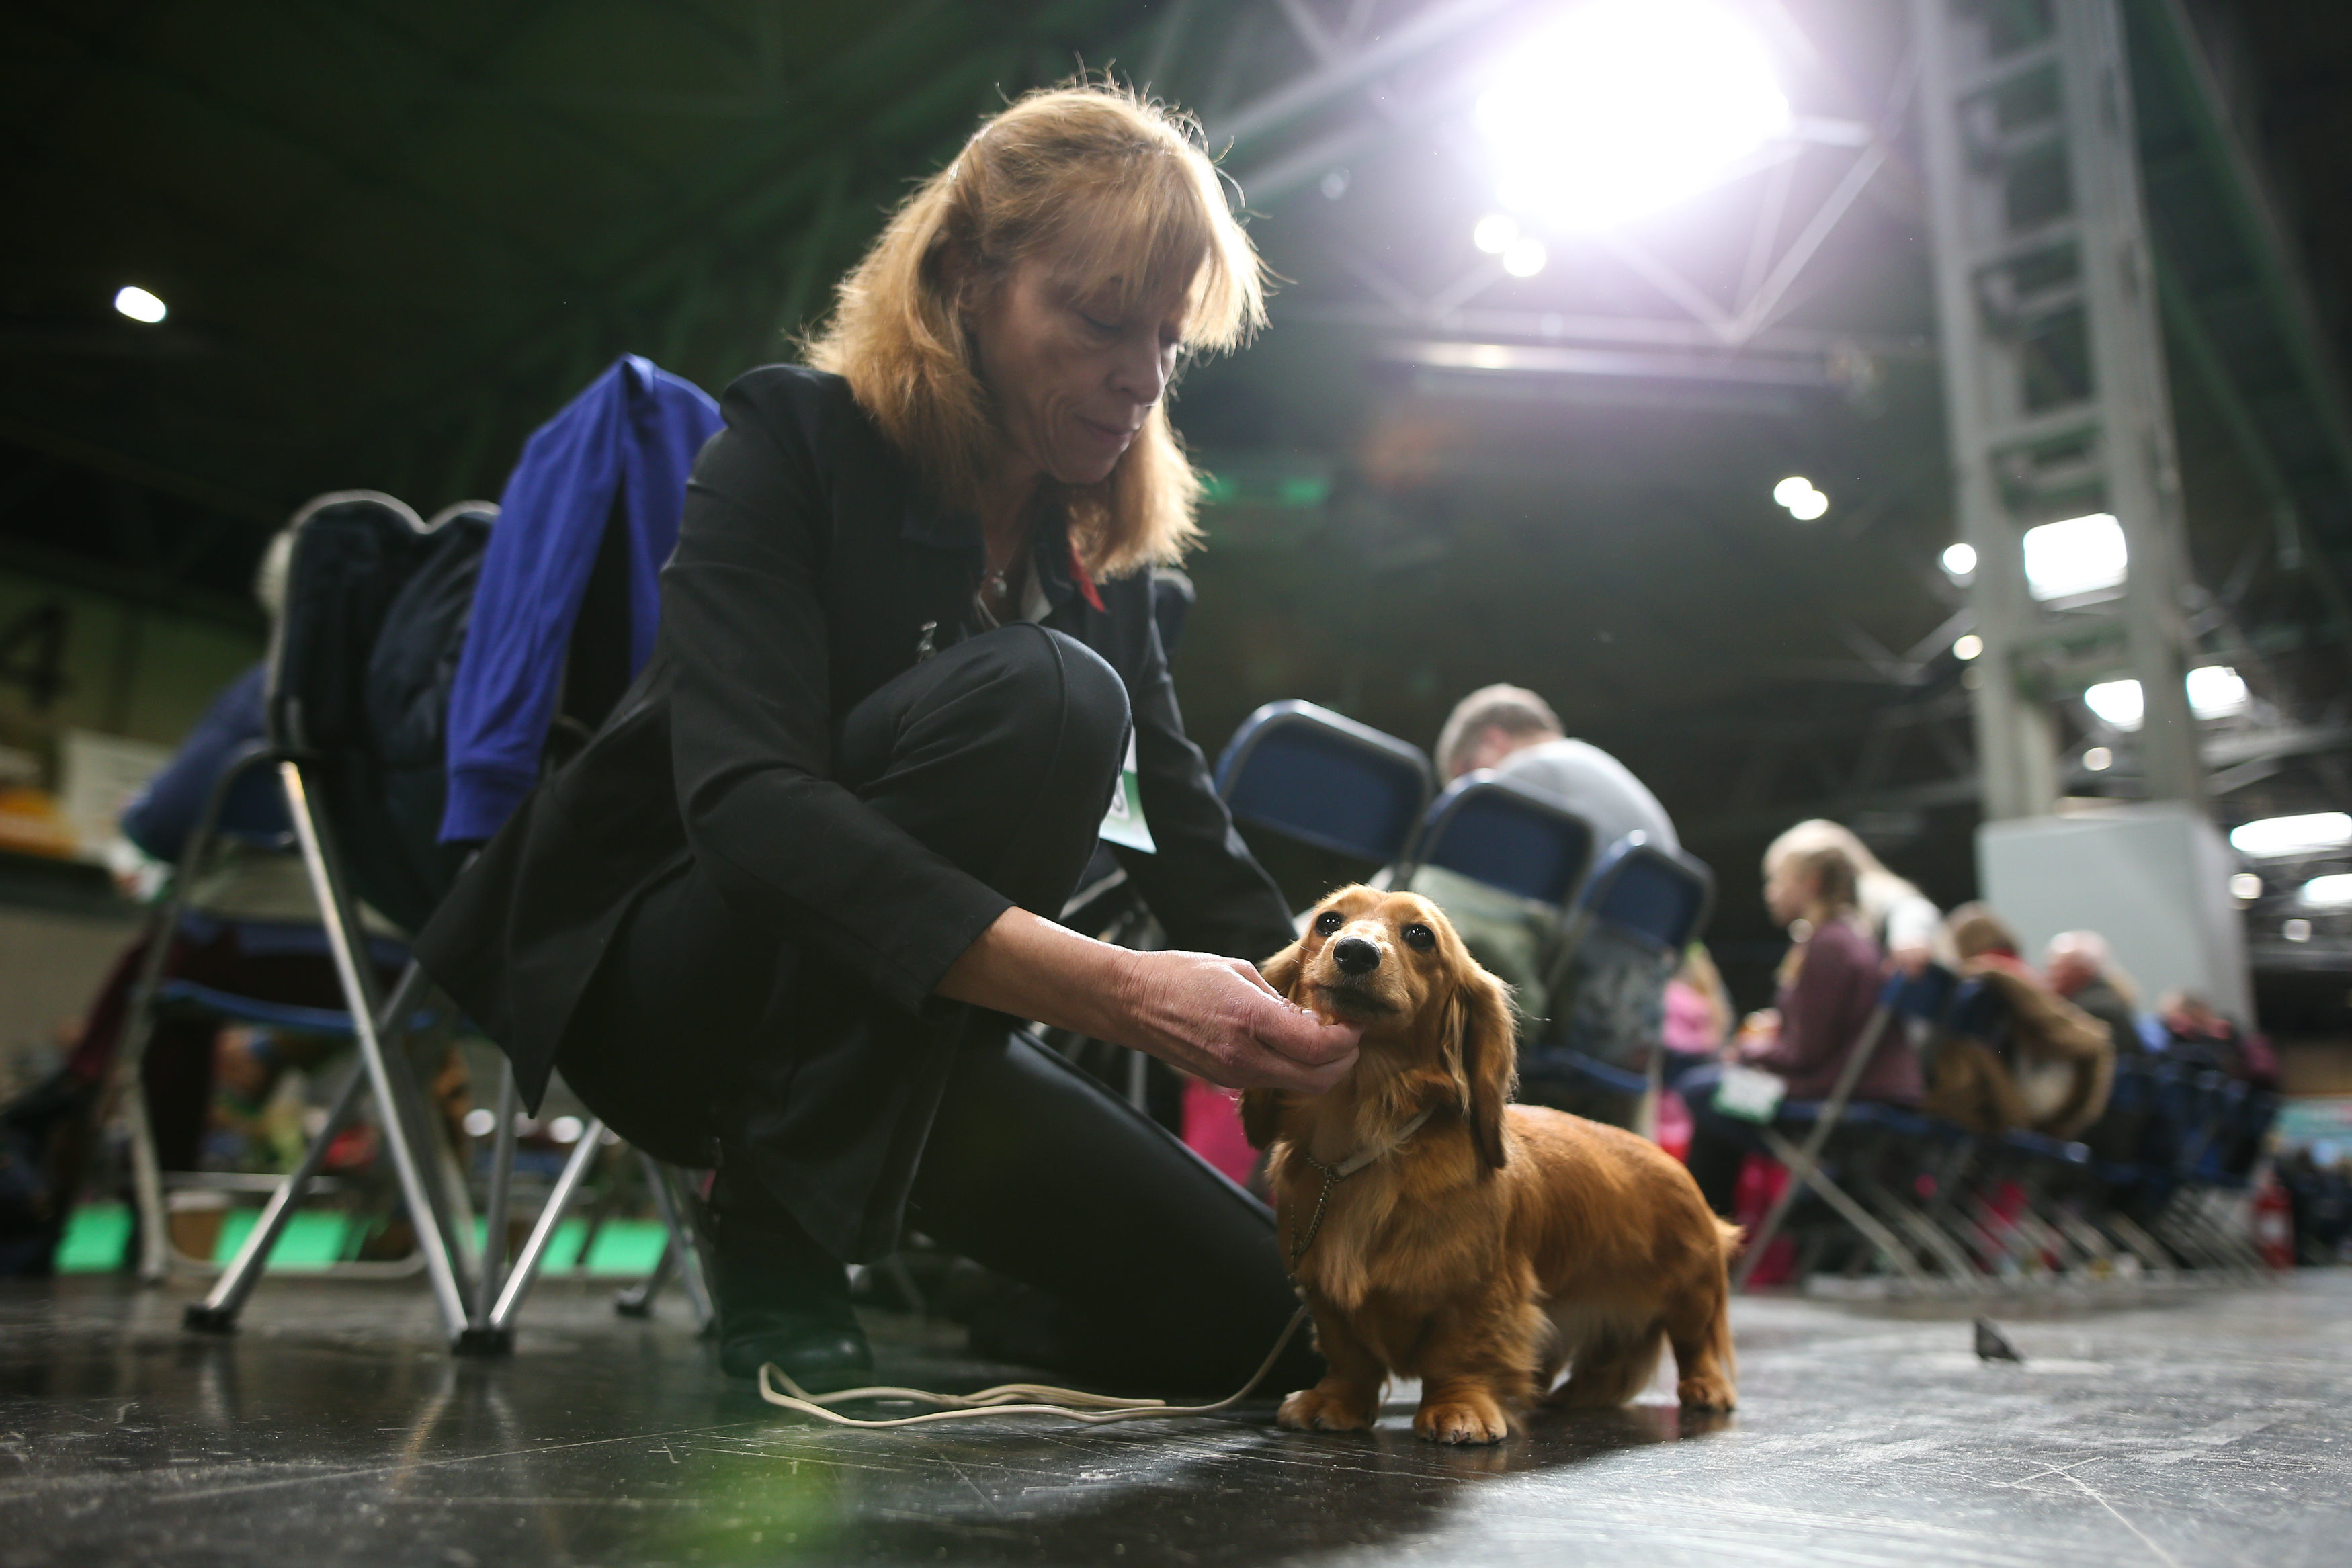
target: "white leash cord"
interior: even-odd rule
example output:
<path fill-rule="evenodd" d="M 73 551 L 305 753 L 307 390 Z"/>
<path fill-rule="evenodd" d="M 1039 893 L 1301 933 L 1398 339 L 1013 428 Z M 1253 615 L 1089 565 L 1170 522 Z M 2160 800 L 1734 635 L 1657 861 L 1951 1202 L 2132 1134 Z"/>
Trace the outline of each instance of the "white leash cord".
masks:
<path fill-rule="evenodd" d="M 861 1428 L 885 1428 L 949 1420 L 1014 1415 L 1049 1415 L 1094 1425 L 1148 1417 L 1200 1416 L 1218 1413 L 1235 1406 L 1254 1392 L 1269 1372 L 1309 1312 L 1304 1304 L 1295 1313 L 1255 1373 L 1236 1393 L 1214 1404 L 1180 1406 L 1155 1400 L 1132 1400 L 1034 1384 L 1004 1384 L 965 1396 L 890 1386 L 867 1386 L 813 1396 L 772 1362 L 761 1364 L 758 1390 L 766 1402 L 841 1426 Z M 828 1406 L 868 1398 L 934 1405 L 943 1408 L 896 1418 L 863 1419 L 843 1415 Z"/>

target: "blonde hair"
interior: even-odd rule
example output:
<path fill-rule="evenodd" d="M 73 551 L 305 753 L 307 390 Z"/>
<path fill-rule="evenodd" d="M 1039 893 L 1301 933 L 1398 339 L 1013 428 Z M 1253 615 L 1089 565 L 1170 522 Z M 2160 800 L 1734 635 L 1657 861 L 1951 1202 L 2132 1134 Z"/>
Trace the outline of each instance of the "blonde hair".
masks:
<path fill-rule="evenodd" d="M 1856 873 L 1859 911 L 1874 925 L 1883 925 L 1894 905 L 1906 899 L 1925 900 L 1917 886 L 1885 867 L 1858 835 L 1842 824 L 1822 818 L 1799 822 L 1780 834 L 1766 850 L 1763 859 L 1763 872 L 1768 880 L 1784 859 L 1821 848 L 1834 848 L 1843 852 Z"/>
<path fill-rule="evenodd" d="M 1114 84 L 1081 81 L 1027 94 L 985 122 L 947 168 L 922 183 L 896 211 L 879 238 L 838 286 L 833 315 L 803 347 L 809 364 L 845 376 L 858 403 L 946 502 L 971 505 L 999 435 L 961 318 L 961 275 L 1000 283 L 1021 262 L 1050 254 L 1057 267 L 1111 289 L 1122 312 L 1184 287 L 1188 350 L 1235 348 L 1265 322 L 1263 266 L 1230 210 L 1192 120 Z M 1053 486 L 1067 507 L 1073 542 L 1090 570 L 1107 578 L 1175 560 L 1201 537 L 1192 518 L 1201 486 L 1167 417 L 1164 396 L 1106 479 L 1091 486 Z"/>

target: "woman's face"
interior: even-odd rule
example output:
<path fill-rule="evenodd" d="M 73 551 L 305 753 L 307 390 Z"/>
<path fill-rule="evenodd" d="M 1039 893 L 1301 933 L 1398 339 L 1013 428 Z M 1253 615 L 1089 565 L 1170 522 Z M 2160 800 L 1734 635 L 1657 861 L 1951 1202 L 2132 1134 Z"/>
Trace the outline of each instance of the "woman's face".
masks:
<path fill-rule="evenodd" d="M 1104 479 L 1133 440 L 1168 385 L 1181 343 L 1189 287 L 1129 312 L 1118 308 L 1114 289 L 1073 282 L 1043 256 L 1018 263 L 966 317 L 978 351 L 980 375 L 993 398 L 1000 423 L 1017 461 L 1060 483 L 1086 486 Z"/>
<path fill-rule="evenodd" d="M 1799 857 L 1792 855 L 1783 859 L 1769 872 L 1764 889 L 1764 901 L 1773 920 L 1785 926 L 1804 915 L 1816 894 L 1813 878 L 1810 876 Z"/>

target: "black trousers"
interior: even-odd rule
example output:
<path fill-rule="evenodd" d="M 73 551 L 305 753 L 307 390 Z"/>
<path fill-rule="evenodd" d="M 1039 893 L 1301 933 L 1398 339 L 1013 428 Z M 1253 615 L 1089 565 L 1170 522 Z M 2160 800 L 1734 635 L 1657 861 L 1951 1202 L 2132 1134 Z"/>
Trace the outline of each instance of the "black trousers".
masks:
<path fill-rule="evenodd" d="M 856 1259 L 889 1250 L 908 1220 L 951 1249 L 1057 1297 L 1070 1319 L 1119 1337 L 1131 1353 L 1106 1373 L 1192 1388 L 1235 1385 L 1255 1367 L 1295 1307 L 1266 1209 L 1101 1085 L 992 1014 L 937 999 L 914 1016 L 731 909 L 711 879 L 692 866 L 649 894 L 624 924 L 581 1011 L 592 1019 L 558 1056 L 568 1082 L 625 1135 L 655 1149 L 698 1123 L 717 1131 L 733 1183 L 749 1176 L 835 1257 Z M 1124 686 L 1100 656 L 1060 633 L 1022 623 L 959 643 L 877 690 L 846 716 L 836 777 L 918 841 L 1030 910 L 1052 919 L 1083 873 L 1120 765 L 1129 720 Z M 1284 1389 L 1317 1375 L 1302 1343 L 1286 1358 Z"/>

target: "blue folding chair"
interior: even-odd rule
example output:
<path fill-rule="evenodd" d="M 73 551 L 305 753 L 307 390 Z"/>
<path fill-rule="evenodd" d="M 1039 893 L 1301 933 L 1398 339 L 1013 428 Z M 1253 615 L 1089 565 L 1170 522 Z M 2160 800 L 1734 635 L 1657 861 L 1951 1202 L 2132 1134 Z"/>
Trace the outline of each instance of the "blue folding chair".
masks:
<path fill-rule="evenodd" d="M 1716 889 L 1711 869 L 1686 852 L 1651 843 L 1646 834 L 1636 830 L 1609 848 L 1579 894 L 1580 925 L 1603 924 L 1639 938 L 1664 951 L 1679 953 L 1702 932 L 1712 910 Z"/>
<path fill-rule="evenodd" d="M 1570 981 L 1589 946 L 1597 939 L 1628 946 L 1660 970 L 1660 983 L 1704 928 L 1715 900 L 1712 870 L 1683 851 L 1652 843 L 1646 833 L 1635 831 L 1607 848 L 1577 889 L 1570 913 L 1569 925 L 1546 985 L 1554 997 L 1571 994 Z M 1558 1042 L 1547 1047 L 1545 1059 L 1611 1092 L 1638 1097 L 1637 1128 L 1654 1128 L 1655 1104 L 1662 1082 L 1664 1046 L 1654 1036 L 1644 1042 L 1643 1066 L 1638 1070 L 1611 1062 Z"/>
<path fill-rule="evenodd" d="M 1543 905 L 1560 909 L 1583 883 L 1593 855 L 1595 832 L 1588 820 L 1549 795 L 1482 768 L 1465 775 L 1450 785 L 1428 810 L 1409 855 L 1394 874 L 1395 886 L 1409 884 L 1412 872 L 1423 866 L 1440 868 Z"/>
<path fill-rule="evenodd" d="M 1380 865 L 1390 865 L 1402 858 L 1436 789 L 1428 757 L 1411 744 L 1303 700 L 1284 700 L 1263 706 L 1238 727 L 1213 770 L 1216 788 L 1237 821 L 1313 846 Z"/>

